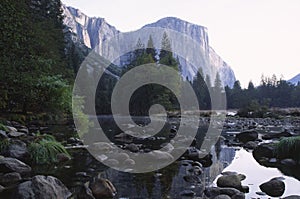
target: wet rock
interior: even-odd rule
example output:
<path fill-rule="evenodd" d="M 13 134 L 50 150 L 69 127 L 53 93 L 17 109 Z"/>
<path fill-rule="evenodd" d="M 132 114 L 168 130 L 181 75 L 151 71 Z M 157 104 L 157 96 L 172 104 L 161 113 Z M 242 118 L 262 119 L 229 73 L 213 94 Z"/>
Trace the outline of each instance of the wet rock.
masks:
<path fill-rule="evenodd" d="M 193 169 L 193 173 L 196 175 L 201 175 L 203 172 L 204 171 L 200 168 L 202 167 L 196 166 L 194 166 Z"/>
<path fill-rule="evenodd" d="M 300 199 L 300 196 L 296 195 L 290 195 L 292 196 L 288 196 L 281 199 Z"/>
<path fill-rule="evenodd" d="M 13 132 L 8 133 L 8 137 L 13 138 L 18 138 L 26 135 L 26 134 L 21 132 L 17 132 L 13 131 Z"/>
<path fill-rule="evenodd" d="M 270 133 L 262 136 L 262 139 L 267 140 L 273 139 L 277 139 L 283 137 L 289 137 L 293 136 L 291 133 L 286 130 L 280 133 Z"/>
<path fill-rule="evenodd" d="M 96 199 L 111 198 L 115 196 L 116 192 L 116 190 L 112 183 L 107 179 L 96 177 L 98 178 L 93 179 L 89 184 L 89 188 L 91 189 L 92 193 L 95 198 Z"/>
<path fill-rule="evenodd" d="M 136 144 L 132 143 L 127 145 L 126 144 L 125 149 L 126 149 L 134 153 L 138 152 L 139 150 L 139 148 Z"/>
<path fill-rule="evenodd" d="M 170 153 L 174 150 L 174 146 L 172 144 L 168 143 L 165 143 L 160 146 L 161 148 L 162 146 L 161 150 L 166 152 Z"/>
<path fill-rule="evenodd" d="M 194 191 L 190 190 L 185 190 L 181 192 L 180 193 L 181 196 L 192 197 L 196 195 L 196 193 Z"/>
<path fill-rule="evenodd" d="M 22 180 L 22 178 L 20 174 L 16 172 L 11 172 L 13 173 L 9 173 L 2 175 L 4 176 L 0 176 L 0 184 L 4 186 L 10 186 L 16 184 L 20 181 Z"/>
<path fill-rule="evenodd" d="M 15 172 L 22 174 L 21 175 L 30 173 L 31 171 L 31 167 L 20 161 L 14 158 L 0 158 L 0 173 L 4 173 Z"/>
<path fill-rule="evenodd" d="M 273 145 L 269 144 L 262 144 L 260 145 L 256 148 L 255 148 L 253 152 L 253 156 L 259 163 L 262 158 L 273 158 L 274 156 L 275 147 Z"/>
<path fill-rule="evenodd" d="M 154 151 L 149 152 L 150 157 L 152 158 L 149 158 L 153 160 L 151 161 L 157 161 L 157 163 L 169 162 L 173 160 L 175 158 L 169 153 L 157 150 L 152 150 Z"/>
<path fill-rule="evenodd" d="M 192 183 L 201 183 L 201 178 L 197 177 L 199 176 L 191 175 L 187 175 L 182 178 L 187 182 Z"/>
<path fill-rule="evenodd" d="M 237 175 L 239 173 L 232 171 L 226 171 L 221 173 L 223 175 Z"/>
<path fill-rule="evenodd" d="M 19 127 L 18 132 L 19 132 L 27 134 L 29 134 L 29 132 L 28 128 L 24 127 L 20 128 Z"/>
<path fill-rule="evenodd" d="M 10 126 L 6 126 L 7 129 L 9 133 L 13 132 L 17 132 L 17 129 L 14 127 Z"/>
<path fill-rule="evenodd" d="M 244 148 L 252 150 L 256 148 L 258 145 L 257 143 L 253 141 L 250 141 L 248 142 L 243 146 Z"/>
<path fill-rule="evenodd" d="M 213 198 L 214 199 L 230 199 L 232 198 L 227 195 L 223 194 L 221 195 L 219 195 Z"/>
<path fill-rule="evenodd" d="M 65 162 L 70 160 L 71 159 L 67 154 L 63 153 L 59 153 L 58 155 L 57 153 L 57 161 L 61 163 L 61 162 Z"/>
<path fill-rule="evenodd" d="M 19 140 L 15 140 L 9 145 L 8 149 L 5 154 L 10 157 L 25 161 L 26 160 L 29 158 L 29 154 L 27 149 L 27 145 L 23 142 Z"/>
<path fill-rule="evenodd" d="M 132 143 L 133 141 L 133 137 L 128 134 L 124 133 L 120 133 L 122 134 L 115 135 L 114 138 L 116 141 L 127 143 Z"/>
<path fill-rule="evenodd" d="M 281 164 L 289 167 L 293 167 L 297 165 L 297 162 L 295 160 L 291 159 L 284 159 L 280 161 Z"/>
<path fill-rule="evenodd" d="M 244 175 L 240 174 L 236 175 L 225 175 L 218 178 L 217 182 L 217 186 L 220 187 L 229 187 L 237 189 L 240 191 L 245 192 L 247 192 L 249 188 L 244 186 L 242 186 L 241 181 L 245 179 L 246 177 Z"/>
<path fill-rule="evenodd" d="M 263 192 L 256 192 L 257 195 L 264 196 L 267 194 Z"/>
<path fill-rule="evenodd" d="M 243 193 L 236 193 L 238 194 L 234 194 L 231 198 L 232 199 L 245 199 L 245 194 Z"/>
<path fill-rule="evenodd" d="M 246 143 L 250 141 L 255 141 L 258 137 L 258 132 L 253 130 L 249 131 L 247 131 L 237 134 L 236 137 L 240 142 Z"/>
<path fill-rule="evenodd" d="M 123 163 L 123 166 L 128 167 L 132 167 L 136 164 L 134 160 L 129 158 L 130 159 L 126 159 Z"/>
<path fill-rule="evenodd" d="M 97 143 L 93 143 L 91 146 L 91 150 L 93 150 L 93 151 L 101 153 L 102 152 L 109 152 L 115 148 L 110 144 L 105 142 L 95 142 Z"/>
<path fill-rule="evenodd" d="M 4 187 L 0 185 L 0 193 L 4 191 L 6 189 Z"/>
<path fill-rule="evenodd" d="M 282 196 L 285 190 L 285 183 L 283 181 L 274 179 L 259 185 L 260 189 L 268 195 L 274 197 L 278 197 Z"/>
<path fill-rule="evenodd" d="M 232 197 L 232 196 L 241 194 L 244 195 L 243 193 L 242 193 L 238 190 L 234 188 L 227 188 L 213 187 L 209 187 L 205 189 L 204 194 L 208 197 L 212 198 L 218 195 L 224 194 L 229 196 Z"/>
<path fill-rule="evenodd" d="M 17 189 L 13 196 L 13 198 L 18 199 L 29 199 L 33 198 L 40 199 L 50 199 L 54 198 L 59 199 L 65 199 L 72 195 L 71 194 L 71 193 L 67 188 L 61 181 L 54 177 L 50 176 L 46 176 L 38 175 L 39 176 L 34 176 L 31 181 L 27 181 L 22 183 L 18 185 Z"/>
<path fill-rule="evenodd" d="M 8 138 L 8 137 L 5 131 L 1 130 L 0 131 L 0 139 L 3 139 Z"/>

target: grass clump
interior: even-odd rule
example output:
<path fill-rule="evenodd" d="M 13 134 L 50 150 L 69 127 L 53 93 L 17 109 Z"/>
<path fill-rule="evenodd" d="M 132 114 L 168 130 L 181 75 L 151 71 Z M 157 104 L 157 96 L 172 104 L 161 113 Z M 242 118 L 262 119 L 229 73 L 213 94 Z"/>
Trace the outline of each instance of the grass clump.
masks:
<path fill-rule="evenodd" d="M 300 136 L 296 136 L 298 137 L 289 137 L 280 139 L 279 143 L 276 144 L 276 154 L 279 159 L 291 158 L 299 162 L 300 164 Z"/>
<path fill-rule="evenodd" d="M 38 135 L 35 141 L 30 144 L 28 149 L 31 156 L 31 159 L 37 164 L 47 164 L 56 163 L 58 162 L 57 155 L 62 153 L 70 157 L 69 153 L 67 151 L 62 144 L 56 141 L 54 137 L 50 135 L 45 134 L 43 135 Z"/>
<path fill-rule="evenodd" d="M 7 150 L 10 144 L 10 143 L 9 139 L 5 138 L 6 139 L 0 140 L 0 153 L 2 153 Z"/>
<path fill-rule="evenodd" d="M 7 132 L 9 131 L 7 127 L 1 123 L 0 124 L 0 130 Z"/>

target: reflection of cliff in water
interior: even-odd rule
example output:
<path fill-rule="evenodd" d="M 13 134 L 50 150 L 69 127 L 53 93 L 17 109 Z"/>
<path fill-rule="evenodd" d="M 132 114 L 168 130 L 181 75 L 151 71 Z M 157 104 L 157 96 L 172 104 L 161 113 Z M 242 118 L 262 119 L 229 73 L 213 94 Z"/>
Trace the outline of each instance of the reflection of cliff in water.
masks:
<path fill-rule="evenodd" d="M 189 168 L 185 166 L 179 161 L 175 162 L 167 167 L 156 172 L 147 173 L 143 174 L 135 174 L 120 172 L 112 169 L 104 170 L 103 177 L 110 179 L 115 186 L 118 192 L 118 197 L 127 198 L 136 198 L 134 199 L 143 198 L 166 198 L 168 197 L 176 199 L 177 198 L 182 198 L 180 195 L 181 192 L 187 190 L 191 190 L 195 192 L 198 196 L 201 196 L 205 188 L 205 186 L 209 186 L 214 180 L 222 171 L 223 169 L 231 163 L 235 155 L 235 149 L 226 147 L 222 145 L 223 144 L 219 142 L 212 148 L 211 152 L 213 163 L 210 167 L 203 168 L 203 172 L 200 176 L 201 180 L 201 183 L 196 183 L 186 182 L 183 177 L 186 176 Z"/>

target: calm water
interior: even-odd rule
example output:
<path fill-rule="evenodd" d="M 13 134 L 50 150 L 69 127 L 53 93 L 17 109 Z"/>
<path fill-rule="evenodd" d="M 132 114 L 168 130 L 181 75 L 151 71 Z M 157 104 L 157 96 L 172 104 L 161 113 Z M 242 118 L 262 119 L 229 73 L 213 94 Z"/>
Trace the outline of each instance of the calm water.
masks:
<path fill-rule="evenodd" d="M 49 174 L 56 176 L 60 179 L 74 192 L 78 191 L 79 186 L 90 178 L 99 175 L 110 180 L 115 186 L 118 192 L 116 198 L 126 198 L 130 199 L 147 198 L 182 198 L 179 193 L 185 190 L 192 190 L 199 196 L 207 186 L 213 185 L 217 181 L 215 180 L 222 171 L 235 171 L 246 175 L 247 177 L 242 184 L 250 187 L 250 193 L 246 194 L 246 198 L 268 198 L 270 197 L 258 196 L 255 192 L 259 191 L 259 185 L 275 177 L 284 177 L 286 186 L 285 196 L 300 194 L 300 181 L 295 178 L 285 175 L 276 168 L 267 168 L 258 164 L 253 158 L 251 153 L 243 149 L 229 147 L 225 146 L 222 142 L 218 142 L 215 146 L 212 147 L 211 153 L 213 157 L 213 163 L 210 167 L 204 168 L 204 173 L 200 176 L 202 183 L 188 183 L 182 179 L 187 173 L 188 168 L 179 160 L 164 168 L 155 172 L 140 174 L 134 174 L 121 172 L 108 168 L 96 160 L 84 149 L 76 149 L 70 150 L 73 160 L 59 167 L 43 168 L 35 169 L 36 173 Z M 60 126 L 50 130 L 54 132 L 66 132 L 57 134 L 58 140 L 66 140 L 65 135 L 69 136 L 73 134 L 73 130 L 64 126 Z M 105 129 L 113 134 L 118 134 L 120 130 L 108 120 L 102 122 Z M 199 132 L 205 131 L 205 126 Z M 197 138 L 201 140 L 202 135 Z"/>

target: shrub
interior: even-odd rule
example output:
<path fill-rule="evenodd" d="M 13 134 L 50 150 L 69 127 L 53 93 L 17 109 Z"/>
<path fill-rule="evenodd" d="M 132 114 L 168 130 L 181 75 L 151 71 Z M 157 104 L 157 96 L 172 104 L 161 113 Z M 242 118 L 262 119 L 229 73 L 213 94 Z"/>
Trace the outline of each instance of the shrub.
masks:
<path fill-rule="evenodd" d="M 38 135 L 36 139 L 33 143 L 30 144 L 28 149 L 31 156 L 31 159 L 37 164 L 47 164 L 56 163 L 58 162 L 57 157 L 57 155 L 62 153 L 65 154 L 70 157 L 69 153 L 66 150 L 62 144 L 56 141 L 54 137 L 50 135 L 45 134 L 43 135 Z"/>
<path fill-rule="evenodd" d="M 300 162 L 300 136 L 296 136 L 298 137 L 294 137 L 282 138 L 276 145 L 276 154 L 279 159 L 291 158 L 299 162 Z"/>

